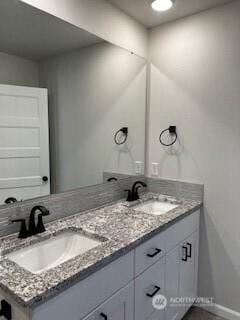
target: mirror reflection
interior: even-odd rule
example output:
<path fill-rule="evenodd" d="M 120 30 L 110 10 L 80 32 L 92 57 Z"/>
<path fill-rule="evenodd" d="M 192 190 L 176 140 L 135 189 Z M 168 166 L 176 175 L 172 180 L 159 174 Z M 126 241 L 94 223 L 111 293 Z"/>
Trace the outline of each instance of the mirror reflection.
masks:
<path fill-rule="evenodd" d="M 142 174 L 144 170 L 145 119 L 146 89 L 146 61 L 141 58 L 98 37 L 29 6 L 12 0 L 3 0 L 0 4 L 0 204 L 18 201 L 105 182 L 109 179 L 113 181 L 125 175 Z"/>

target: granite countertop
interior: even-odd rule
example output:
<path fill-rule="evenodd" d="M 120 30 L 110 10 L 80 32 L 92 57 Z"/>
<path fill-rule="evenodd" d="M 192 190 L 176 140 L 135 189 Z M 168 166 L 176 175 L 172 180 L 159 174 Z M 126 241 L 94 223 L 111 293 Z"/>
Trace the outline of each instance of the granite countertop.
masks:
<path fill-rule="evenodd" d="M 146 193 L 141 196 L 140 202 L 144 202 L 151 199 L 158 199 L 178 204 L 178 207 L 160 216 L 145 213 L 137 209 L 134 210 L 129 204 L 122 200 L 106 206 L 81 213 L 47 224 L 45 233 L 26 239 L 19 240 L 16 234 L 6 237 L 0 239 L 0 288 L 14 299 L 18 303 L 25 307 L 34 308 L 80 281 L 136 247 L 143 242 L 201 207 L 201 202 L 197 201 L 182 199 L 176 199 L 167 196 L 150 193 Z M 22 268 L 6 257 L 7 254 L 57 235 L 62 232 L 71 230 L 76 231 L 101 241 L 100 245 L 81 255 L 71 259 L 56 267 L 38 274 L 34 274 Z"/>

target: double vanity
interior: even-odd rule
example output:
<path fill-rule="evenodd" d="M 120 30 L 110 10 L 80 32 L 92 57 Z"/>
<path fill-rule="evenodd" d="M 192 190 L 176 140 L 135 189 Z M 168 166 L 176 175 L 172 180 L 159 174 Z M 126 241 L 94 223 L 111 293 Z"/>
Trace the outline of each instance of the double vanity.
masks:
<path fill-rule="evenodd" d="M 0 294 L 11 306 L 13 320 L 121 320 L 166 320 L 181 319 L 186 312 L 193 303 L 197 293 L 198 255 L 199 221 L 201 201 L 181 199 L 150 192 L 141 194 L 141 199 L 129 202 L 122 200 L 88 211 L 48 223 L 45 232 L 23 239 L 17 238 L 17 234 L 2 238 L 0 244 L 0 289 Z M 152 306 L 153 298 L 162 294 L 168 301 L 166 308 Z M 185 301 L 179 301 L 178 297 L 186 297 Z"/>

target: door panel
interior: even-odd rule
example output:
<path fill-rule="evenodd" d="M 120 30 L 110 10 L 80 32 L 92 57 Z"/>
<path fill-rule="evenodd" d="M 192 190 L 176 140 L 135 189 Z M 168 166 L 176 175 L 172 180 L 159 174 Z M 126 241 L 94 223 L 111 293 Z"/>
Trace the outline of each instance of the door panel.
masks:
<path fill-rule="evenodd" d="M 39 175 L 40 167 L 40 159 L 36 157 L 32 158 L 27 158 L 23 157 L 21 158 L 17 158 L 13 157 L 15 158 L 1 159 L 0 174 L 1 178 L 6 178 L 4 179 L 13 178 L 19 178 L 24 177 L 33 176 L 35 177 Z"/>
<path fill-rule="evenodd" d="M 7 93 L 5 90 L 6 86 L 2 86 L 3 90 L 0 91 L 3 92 L 0 96 L 1 113 L 1 117 L 8 117 L 12 118 L 16 117 L 31 118 L 37 118 L 38 116 L 38 105 L 37 101 L 34 97 L 28 96 L 23 93 L 23 95 L 19 95 L 20 88 L 23 88 L 23 90 L 27 90 L 23 87 L 18 87 L 18 94 L 17 92 L 15 96 L 15 90 L 14 92 L 10 92 L 11 88 Z M 13 89 L 16 86 L 12 86 Z"/>
<path fill-rule="evenodd" d="M 0 179 L 0 204 L 4 202 L 7 197 L 14 197 L 18 200 L 28 199 L 34 197 L 46 195 L 50 194 L 50 180 L 43 182 L 41 177 L 45 176 L 49 177 L 49 148 L 48 125 L 48 114 L 47 93 L 46 89 L 23 87 L 16 86 L 0 85 Z"/>
<path fill-rule="evenodd" d="M 10 150 L 14 150 L 18 151 L 22 149 L 23 148 L 27 148 L 27 150 L 34 148 L 38 148 L 39 150 L 39 129 L 37 128 L 22 128 L 6 127 L 10 125 L 5 122 L 4 123 L 5 127 L 3 127 L 3 120 L 1 118 L 0 121 L 2 120 L 0 124 L 0 137 L 1 135 L 0 143 L 1 153 L 5 150 L 9 150 L 9 148 L 11 148 Z M 17 125 L 15 126 L 19 125 L 17 123 L 15 124 L 10 124 L 12 125 Z"/>

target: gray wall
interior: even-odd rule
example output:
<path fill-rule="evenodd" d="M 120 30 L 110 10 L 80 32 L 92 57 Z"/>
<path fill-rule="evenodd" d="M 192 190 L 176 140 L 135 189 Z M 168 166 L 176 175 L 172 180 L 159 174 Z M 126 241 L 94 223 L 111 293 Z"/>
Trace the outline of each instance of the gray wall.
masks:
<path fill-rule="evenodd" d="M 166 178 L 205 183 L 205 200 L 204 217 L 202 222 L 199 294 L 205 296 L 214 296 L 216 303 L 240 312 L 239 294 L 240 282 L 240 266 L 239 262 L 240 240 L 240 212 L 239 205 L 240 183 L 240 142 L 240 49 L 240 1 L 231 3 L 151 30 L 150 37 L 151 78 L 148 150 L 148 159 L 149 163 L 148 174 L 151 174 L 151 162 L 160 162 L 160 176 Z M 177 124 L 182 146 L 177 146 L 167 151 L 159 144 L 158 139 L 160 131 L 172 124 Z"/>
<path fill-rule="evenodd" d="M 15 56 L 0 52 L 0 84 L 16 85 L 23 86 L 30 86 L 37 87 L 39 84 L 38 63 Z"/>
<path fill-rule="evenodd" d="M 40 85 L 49 89 L 49 108 L 50 122 L 52 183 L 53 193 L 102 182 L 103 171 L 119 172 L 129 174 L 134 174 L 134 167 L 135 161 L 144 161 L 145 129 L 146 85 L 146 64 L 145 60 L 113 45 L 104 42 L 74 52 L 51 59 L 40 64 Z M 114 133 L 123 126 L 129 126 L 129 136 L 127 147 L 116 146 L 113 141 Z"/>

